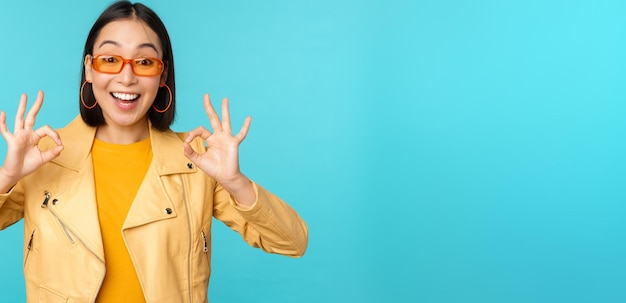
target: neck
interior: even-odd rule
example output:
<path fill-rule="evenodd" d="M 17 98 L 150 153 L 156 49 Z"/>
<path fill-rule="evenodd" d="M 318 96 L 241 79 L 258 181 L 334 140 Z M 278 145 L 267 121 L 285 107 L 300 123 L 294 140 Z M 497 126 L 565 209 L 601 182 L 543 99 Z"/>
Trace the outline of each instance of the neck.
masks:
<path fill-rule="evenodd" d="M 146 123 L 139 123 L 135 125 L 123 126 L 117 126 L 103 125 L 98 127 L 96 131 L 96 138 L 100 140 L 108 143 L 117 144 L 130 144 L 138 142 L 147 138 L 150 134 L 149 130 L 149 126 L 146 120 Z"/>

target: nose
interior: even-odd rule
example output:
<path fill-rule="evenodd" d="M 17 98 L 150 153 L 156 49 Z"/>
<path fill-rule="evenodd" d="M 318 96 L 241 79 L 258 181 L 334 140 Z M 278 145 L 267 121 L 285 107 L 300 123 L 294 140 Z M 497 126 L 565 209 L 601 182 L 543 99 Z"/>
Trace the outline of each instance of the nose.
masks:
<path fill-rule="evenodd" d="M 125 62 L 120 73 L 118 75 L 118 81 L 122 84 L 126 85 L 130 85 L 136 82 L 136 77 L 129 62 Z"/>

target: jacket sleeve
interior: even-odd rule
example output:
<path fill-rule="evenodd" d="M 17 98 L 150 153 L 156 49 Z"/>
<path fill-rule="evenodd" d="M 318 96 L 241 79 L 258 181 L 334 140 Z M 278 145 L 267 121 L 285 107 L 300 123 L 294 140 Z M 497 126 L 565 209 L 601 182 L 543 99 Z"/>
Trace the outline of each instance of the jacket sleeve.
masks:
<path fill-rule="evenodd" d="M 267 252 L 285 255 L 293 257 L 301 257 L 304 253 L 308 244 L 308 230 L 306 224 L 292 208 L 279 198 L 257 184 L 253 183 L 257 199 L 251 208 L 243 210 L 233 198 L 219 183 L 214 191 L 214 216 L 232 229 L 240 233 L 246 242 L 254 247 L 258 247 Z"/>
<path fill-rule="evenodd" d="M 17 222 L 24 217 L 24 192 L 21 180 L 8 193 L 0 194 L 0 230 L 3 230 Z"/>

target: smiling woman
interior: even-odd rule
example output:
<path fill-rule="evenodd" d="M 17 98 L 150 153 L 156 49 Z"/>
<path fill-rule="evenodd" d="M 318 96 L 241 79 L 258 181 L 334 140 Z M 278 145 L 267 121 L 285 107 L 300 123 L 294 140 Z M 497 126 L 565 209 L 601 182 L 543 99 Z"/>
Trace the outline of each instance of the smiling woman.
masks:
<path fill-rule="evenodd" d="M 87 83 L 91 84 L 93 95 L 104 117 L 104 123 L 91 123 L 98 126 L 97 137 L 110 142 L 125 144 L 132 143 L 148 137 L 148 118 L 146 114 L 156 101 L 156 97 L 160 87 L 165 88 L 168 73 L 163 71 L 162 64 L 143 64 L 149 67 L 137 68 L 136 62 L 161 62 L 164 53 L 158 35 L 140 19 L 133 17 L 110 22 L 100 29 L 96 39 L 88 39 L 88 41 L 94 41 L 94 45 L 86 45 L 84 78 Z M 168 43 L 168 53 L 171 53 L 171 47 Z M 175 102 L 173 98 L 168 102 Z M 166 62 L 172 61 L 169 57 Z M 165 114 L 159 113 L 153 116 Z M 174 81 L 172 76 L 172 85 Z"/>
<path fill-rule="evenodd" d="M 125 113 L 119 122 L 126 126 L 136 123 L 147 123 L 148 117 L 154 127 L 160 130 L 168 129 L 173 121 L 176 107 L 176 89 L 174 73 L 174 61 L 171 43 L 167 30 L 156 14 L 138 3 L 135 8 L 122 7 L 105 11 L 94 24 L 88 35 L 83 52 L 85 60 L 81 83 L 86 84 L 81 92 L 81 116 L 90 126 L 106 126 L 106 121 L 104 108 L 116 106 L 119 113 Z M 142 89 L 143 95 L 132 90 L 114 91 L 121 85 L 128 86 L 132 83 L 134 90 Z M 121 101 L 120 94 L 137 95 L 136 102 Z M 104 103 L 96 107 L 97 100 L 106 100 L 109 99 L 118 100 L 118 102 Z M 140 63 L 153 62 L 160 62 L 140 69 Z M 147 136 L 143 133 L 129 136 Z M 86 108 L 94 106 L 94 111 Z M 118 98 L 112 93 L 117 93 Z M 140 115 L 147 112 L 147 115 Z"/>
<path fill-rule="evenodd" d="M 24 269 L 28 302 L 49 302 L 57 300 L 79 302 L 206 302 L 210 268 L 210 234 L 213 216 L 242 235 L 246 242 L 267 252 L 296 257 L 304 255 L 308 241 L 307 226 L 297 213 L 283 201 L 246 177 L 239 167 L 239 146 L 247 135 L 251 119 L 247 118 L 238 133 L 232 132 L 227 98 L 222 101 L 220 120 L 208 96 L 204 95 L 204 106 L 212 131 L 200 126 L 186 133 L 176 133 L 170 130 L 176 107 L 173 54 L 168 34 L 158 16 L 143 4 L 120 1 L 107 8 L 95 23 L 88 36 L 84 51 L 84 65 L 80 88 L 80 116 L 62 129 L 55 130 L 48 126 L 34 128 L 44 97 L 41 91 L 28 111 L 27 97 L 22 95 L 15 118 L 14 130 L 8 130 L 6 113 L 0 112 L 0 131 L 8 146 L 5 160 L 0 168 L 0 226 L 6 227 L 23 219 L 25 228 Z M 53 262 L 48 262 L 48 256 L 70 256 Z"/>

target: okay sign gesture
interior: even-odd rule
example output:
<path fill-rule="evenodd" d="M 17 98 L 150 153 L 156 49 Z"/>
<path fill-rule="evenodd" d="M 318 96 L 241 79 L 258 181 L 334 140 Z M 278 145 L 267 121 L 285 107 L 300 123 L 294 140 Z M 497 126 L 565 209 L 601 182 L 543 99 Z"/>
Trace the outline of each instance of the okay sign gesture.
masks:
<path fill-rule="evenodd" d="M 251 118 L 247 116 L 240 131 L 234 136 L 232 131 L 227 97 L 222 100 L 222 122 L 219 118 L 211 103 L 209 95 L 205 93 L 204 98 L 204 106 L 214 133 L 212 133 L 202 126 L 190 131 L 184 143 L 184 154 L 203 171 L 208 175 L 224 186 L 224 188 L 240 202 L 246 204 L 254 202 L 254 199 L 250 202 L 250 193 L 254 195 L 250 181 L 241 173 L 239 165 L 238 150 L 239 146 L 246 136 L 250 126 Z M 200 137 L 205 141 L 207 148 L 206 152 L 201 154 L 195 151 L 191 148 L 190 143 L 195 137 Z"/>
<path fill-rule="evenodd" d="M 43 92 L 40 91 L 32 107 L 25 116 L 27 104 L 27 97 L 24 93 L 21 98 L 15 119 L 13 133 L 10 132 L 6 123 L 6 112 L 0 112 L 0 133 L 7 143 L 8 148 L 3 166 L 0 169 L 0 191 L 5 192 L 18 181 L 34 171 L 45 163 L 57 157 L 63 149 L 60 137 L 57 132 L 47 125 L 34 130 L 37 115 L 43 103 Z M 41 151 L 38 146 L 39 141 L 46 136 L 50 137 L 57 145 L 47 151 Z"/>

